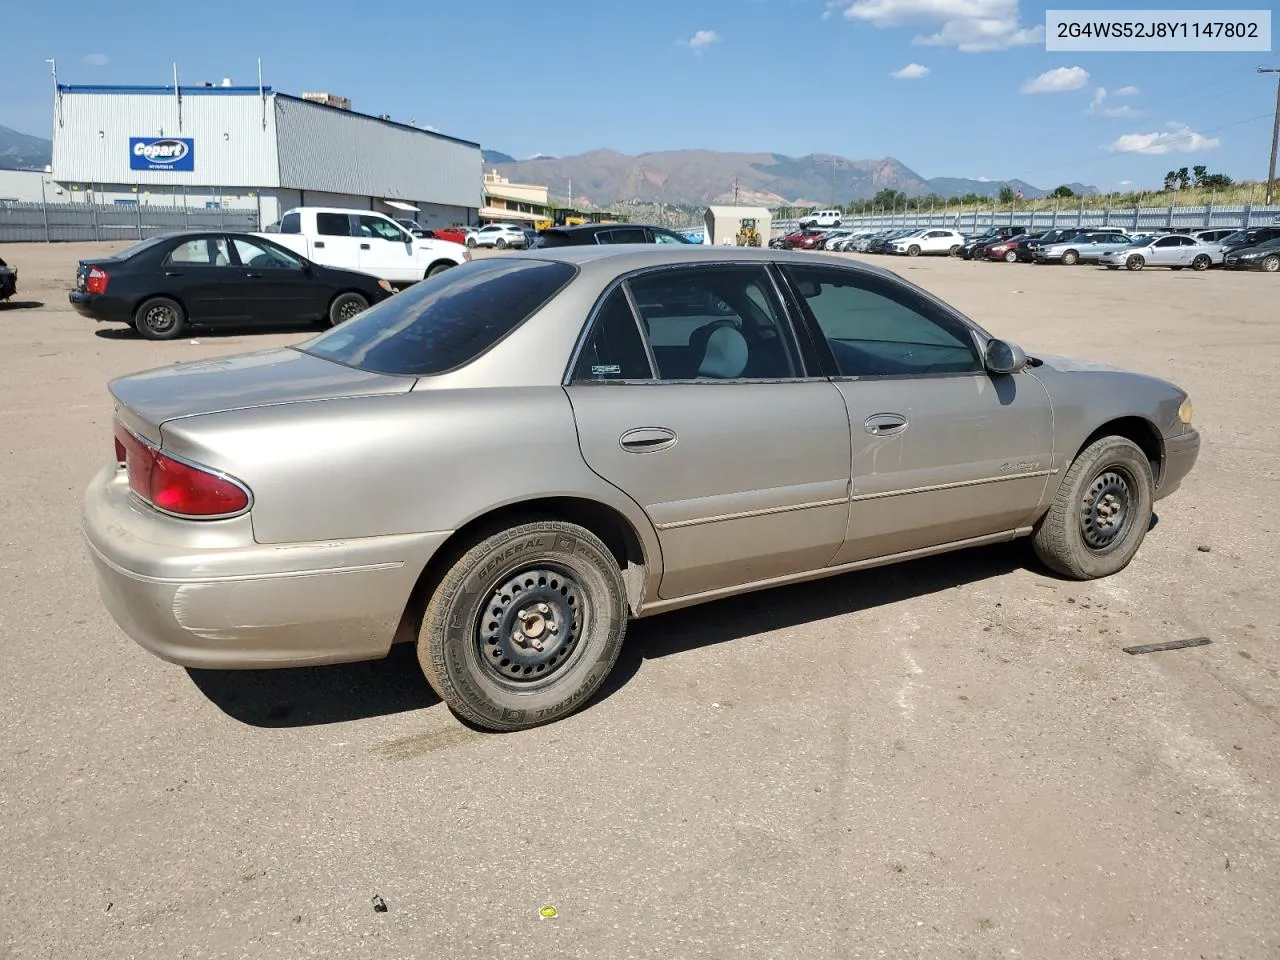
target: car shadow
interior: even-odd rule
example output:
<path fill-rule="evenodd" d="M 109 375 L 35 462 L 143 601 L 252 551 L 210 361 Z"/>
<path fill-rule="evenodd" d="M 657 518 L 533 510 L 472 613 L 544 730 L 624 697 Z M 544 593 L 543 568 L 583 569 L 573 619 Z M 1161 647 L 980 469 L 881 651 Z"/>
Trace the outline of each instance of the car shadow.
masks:
<path fill-rule="evenodd" d="M 202 327 L 189 328 L 183 335 L 171 342 L 181 342 L 194 339 L 211 340 L 239 337 L 278 334 L 318 334 L 328 327 L 317 324 L 295 323 L 263 324 L 243 327 L 223 326 L 210 328 Z M 94 331 L 94 335 L 100 338 L 110 340 L 142 340 L 141 335 L 131 326 L 121 324 L 117 325 L 97 327 Z"/>
<path fill-rule="evenodd" d="M 45 306 L 44 302 L 34 300 L 26 301 L 0 301 L 0 311 L 30 309 L 38 309 Z"/>
<path fill-rule="evenodd" d="M 587 709 L 617 693 L 641 670 L 643 662 L 765 633 L 875 609 L 901 600 L 926 596 L 1024 568 L 1032 561 L 1025 539 L 750 593 L 631 622 L 618 663 Z M 327 666 L 266 670 L 228 671 L 187 669 L 196 688 L 228 716 L 248 725 L 267 728 L 311 726 L 371 718 L 427 708 L 441 703 L 421 672 L 413 643 L 399 643 L 381 660 Z"/>

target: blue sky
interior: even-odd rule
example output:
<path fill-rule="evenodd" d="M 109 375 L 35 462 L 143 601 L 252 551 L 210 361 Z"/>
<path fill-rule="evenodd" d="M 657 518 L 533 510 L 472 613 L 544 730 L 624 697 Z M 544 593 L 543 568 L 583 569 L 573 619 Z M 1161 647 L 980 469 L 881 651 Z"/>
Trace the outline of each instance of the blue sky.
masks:
<path fill-rule="evenodd" d="M 0 60 L 0 124 L 49 137 L 52 81 L 44 58 L 55 57 L 62 83 L 167 83 L 176 59 L 182 83 L 231 77 L 236 83 L 256 83 L 256 57 L 262 56 L 266 83 L 288 93 L 322 89 L 351 97 L 354 109 L 426 125 L 523 158 L 541 152 L 563 156 L 603 146 L 628 153 L 685 148 L 897 158 L 923 176 L 1020 178 L 1042 187 L 1078 180 L 1109 190 L 1156 185 L 1170 168 L 1201 163 L 1240 180 L 1265 177 L 1276 81 L 1255 74 L 1259 65 L 1280 65 L 1274 53 L 1047 53 L 1042 35 L 1045 8 L 1104 7 L 1108 4 L 993 0 L 661 0 L 644 4 L 614 0 L 486 0 L 482 3 L 383 0 L 358 8 L 331 0 L 269 4 L 229 0 L 216 4 L 131 2 L 128 17 L 104 14 L 102 4 L 72 0 L 57 4 L 17 3 L 6 8 L 5 53 Z M 1125 8 L 1204 9 L 1223 4 L 1131 1 Z"/>

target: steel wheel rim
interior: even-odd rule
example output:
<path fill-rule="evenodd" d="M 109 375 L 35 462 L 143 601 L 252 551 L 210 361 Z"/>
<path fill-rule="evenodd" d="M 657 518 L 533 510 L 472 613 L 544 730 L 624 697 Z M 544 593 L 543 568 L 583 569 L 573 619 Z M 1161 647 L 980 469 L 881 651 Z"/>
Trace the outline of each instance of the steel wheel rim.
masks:
<path fill-rule="evenodd" d="M 578 659 L 583 647 L 584 625 L 589 621 L 590 613 L 585 591 L 574 574 L 558 564 L 540 563 L 502 576 L 487 593 L 485 603 L 479 613 L 474 634 L 475 655 L 488 678 L 510 689 L 527 691 L 546 686 L 563 676 Z"/>
<path fill-rule="evenodd" d="M 363 309 L 358 301 L 351 299 L 347 299 L 342 302 L 339 307 L 338 314 L 341 321 L 349 320 L 359 314 Z"/>
<path fill-rule="evenodd" d="M 173 329 L 177 323 L 177 312 L 170 307 L 160 303 L 149 308 L 144 315 L 144 321 L 148 328 L 157 333 L 164 333 Z"/>
<path fill-rule="evenodd" d="M 1106 553 L 1124 540 L 1132 525 L 1134 514 L 1134 483 L 1128 473 L 1117 467 L 1109 467 L 1098 474 L 1087 489 L 1081 503 L 1080 524 L 1081 535 L 1087 548 L 1096 553 Z"/>

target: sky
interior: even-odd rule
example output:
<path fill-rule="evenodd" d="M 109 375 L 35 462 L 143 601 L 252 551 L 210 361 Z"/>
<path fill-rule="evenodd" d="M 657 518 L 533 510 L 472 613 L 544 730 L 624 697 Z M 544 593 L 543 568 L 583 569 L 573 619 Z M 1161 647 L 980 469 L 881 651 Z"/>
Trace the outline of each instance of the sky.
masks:
<path fill-rule="evenodd" d="M 1026 0 L 649 0 L 486 0 L 482 3 L 380 0 L 359 11 L 335 0 L 267 4 L 225 0 L 215 5 L 133 1 L 128 18 L 103 17 L 101 4 L 67 0 L 57 4 L 17 3 L 5 9 L 5 54 L 0 60 L 0 125 L 51 137 L 52 81 L 46 58 L 55 58 L 59 82 L 78 84 L 170 84 L 176 60 L 181 83 L 230 78 L 237 84 L 257 84 L 257 57 L 262 57 L 264 83 L 289 94 L 319 89 L 350 97 L 356 110 L 431 127 L 522 159 L 539 153 L 562 156 L 604 147 L 631 154 L 672 148 L 897 158 L 920 175 L 1023 180 L 1044 188 L 1076 180 L 1109 191 L 1157 186 L 1169 169 L 1199 164 L 1238 179 L 1265 179 L 1276 98 L 1276 76 L 1259 76 L 1257 66 L 1280 66 L 1277 52 L 1048 52 L 1043 37 L 1045 9 L 1105 8 L 1109 4 Z M 1221 0 L 1188 3 L 1128 1 L 1129 9 L 1203 9 L 1223 6 Z"/>

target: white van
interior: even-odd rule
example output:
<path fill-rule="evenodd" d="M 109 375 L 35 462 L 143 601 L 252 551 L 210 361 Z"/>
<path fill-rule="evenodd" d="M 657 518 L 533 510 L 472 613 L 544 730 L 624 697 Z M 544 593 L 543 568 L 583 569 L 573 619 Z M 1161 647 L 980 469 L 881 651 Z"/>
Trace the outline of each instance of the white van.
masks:
<path fill-rule="evenodd" d="M 470 253 L 464 245 L 439 239 L 416 237 L 390 217 L 368 210 L 321 207 L 298 207 L 287 210 L 281 218 L 278 230 L 270 233 L 270 238 L 319 264 L 363 272 L 398 285 L 411 284 L 472 259 Z"/>

